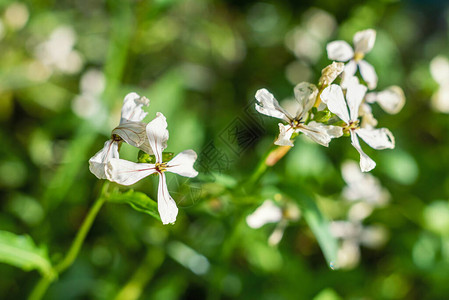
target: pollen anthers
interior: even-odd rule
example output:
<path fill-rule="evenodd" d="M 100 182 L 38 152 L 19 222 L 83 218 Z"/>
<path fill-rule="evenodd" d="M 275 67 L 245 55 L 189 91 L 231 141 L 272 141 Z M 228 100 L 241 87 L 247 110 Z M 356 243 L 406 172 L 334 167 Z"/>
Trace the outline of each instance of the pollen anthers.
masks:
<path fill-rule="evenodd" d="M 296 119 L 291 120 L 290 124 L 293 129 L 295 129 L 299 127 L 303 124 L 305 123 L 302 120 L 302 118 L 298 119 L 300 120 Z"/>
<path fill-rule="evenodd" d="M 158 171 L 156 172 L 162 173 L 166 171 L 167 169 L 167 164 L 163 162 L 164 163 L 156 163 L 155 165 L 155 169 Z"/>

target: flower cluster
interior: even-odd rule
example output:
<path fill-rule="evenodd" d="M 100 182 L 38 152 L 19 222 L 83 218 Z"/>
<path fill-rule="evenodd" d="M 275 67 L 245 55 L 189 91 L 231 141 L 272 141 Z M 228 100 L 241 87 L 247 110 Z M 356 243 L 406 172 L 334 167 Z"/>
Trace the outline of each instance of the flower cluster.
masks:
<path fill-rule="evenodd" d="M 337 61 L 323 69 L 322 74 L 317 86 L 306 82 L 299 83 L 294 89 L 295 99 L 294 105 L 289 105 L 289 109 L 281 107 L 279 103 L 270 92 L 265 89 L 261 89 L 256 92 L 256 110 L 262 114 L 283 120 L 287 124 L 279 123 L 280 134 L 274 144 L 282 146 L 294 146 L 293 141 L 296 135 L 302 133 L 317 143 L 327 147 L 333 138 L 338 138 L 344 135 L 351 137 L 351 143 L 360 155 L 360 167 L 363 172 L 367 172 L 373 169 L 376 164 L 362 149 L 359 142 L 359 137 L 371 147 L 378 150 L 385 149 L 392 149 L 396 146 L 393 135 L 387 128 L 376 128 L 377 122 L 372 113 L 370 105 L 376 102 L 388 113 L 393 114 L 399 112 L 405 103 L 404 92 L 398 86 L 392 86 L 382 91 L 367 93 L 368 89 L 376 88 L 378 79 L 373 66 L 364 60 L 365 54 L 371 51 L 374 46 L 376 32 L 372 29 L 356 32 L 354 39 L 354 51 L 346 41 L 333 41 L 326 46 L 329 59 Z M 363 79 L 362 84 L 356 74 L 358 68 Z M 332 83 L 340 76 L 339 84 Z"/>
<path fill-rule="evenodd" d="M 360 246 L 371 248 L 378 248 L 384 245 L 388 237 L 388 233 L 384 227 L 380 225 L 363 225 L 364 220 L 370 216 L 375 208 L 385 206 L 390 198 L 390 194 L 386 189 L 382 187 L 378 179 L 368 173 L 362 173 L 358 167 L 356 162 L 350 161 L 345 161 L 342 166 L 342 174 L 343 178 L 347 184 L 343 190 L 342 195 L 345 200 L 349 201 L 351 205 L 347 213 L 347 218 L 343 220 L 332 221 L 330 225 L 331 234 L 339 240 L 339 249 L 337 255 L 337 266 L 340 268 L 350 269 L 356 266 L 359 262 L 361 254 Z"/>
<path fill-rule="evenodd" d="M 195 177 L 199 173 L 192 167 L 198 157 L 193 150 L 187 150 L 180 153 L 168 162 L 163 162 L 163 152 L 166 148 L 169 135 L 165 116 L 161 113 L 157 113 L 156 117 L 147 124 L 142 121 L 147 114 L 141 107 L 149 105 L 149 100 L 134 93 L 130 93 L 125 97 L 122 109 L 120 123 L 112 132 L 111 139 L 105 142 L 103 149 L 93 156 L 89 161 L 90 167 L 90 171 L 100 179 L 106 179 L 124 185 L 131 185 L 152 174 L 157 174 L 160 176 L 158 190 L 158 210 L 163 224 L 175 223 L 178 210 L 175 202 L 168 192 L 165 173 L 167 171 L 187 177 Z M 136 163 L 119 158 L 119 146 L 123 141 L 131 145 L 139 148 L 148 154 L 155 156 L 155 163 Z"/>

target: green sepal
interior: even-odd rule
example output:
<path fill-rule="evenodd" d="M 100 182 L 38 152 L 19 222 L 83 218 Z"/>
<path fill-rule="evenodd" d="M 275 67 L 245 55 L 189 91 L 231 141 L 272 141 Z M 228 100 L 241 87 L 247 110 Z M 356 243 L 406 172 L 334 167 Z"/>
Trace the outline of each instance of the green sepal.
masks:
<path fill-rule="evenodd" d="M 330 111 L 326 109 L 326 110 L 321 111 L 314 113 L 314 117 L 313 120 L 315 120 L 317 122 L 323 123 L 328 122 L 332 115 Z"/>

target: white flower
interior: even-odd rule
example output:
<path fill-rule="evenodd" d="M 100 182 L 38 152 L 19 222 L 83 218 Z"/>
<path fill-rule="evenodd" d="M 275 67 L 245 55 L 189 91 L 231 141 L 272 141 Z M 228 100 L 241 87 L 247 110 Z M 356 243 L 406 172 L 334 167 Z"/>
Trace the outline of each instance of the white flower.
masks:
<path fill-rule="evenodd" d="M 253 213 L 247 216 L 246 221 L 250 228 L 257 229 L 269 223 L 277 223 L 275 230 L 273 231 L 268 240 L 269 244 L 273 246 L 278 244 L 282 238 L 284 231 L 287 226 L 289 221 L 295 221 L 299 219 L 300 213 L 296 205 L 290 203 L 286 203 L 284 208 L 282 208 L 277 205 L 271 200 L 267 199 Z"/>
<path fill-rule="evenodd" d="M 148 123 L 146 127 L 146 134 L 151 148 L 156 160 L 156 164 L 140 163 L 136 163 L 121 159 L 115 158 L 111 159 L 107 164 L 106 173 L 107 178 L 122 185 L 131 185 L 144 178 L 152 174 L 156 173 L 160 176 L 158 190 L 158 210 L 163 224 L 175 223 L 178 210 L 175 202 L 168 192 L 165 173 L 167 171 L 187 177 L 194 177 L 198 175 L 198 171 L 194 170 L 193 165 L 197 158 L 197 154 L 192 150 L 187 150 L 180 153 L 168 162 L 162 162 L 162 155 L 163 151 L 167 146 L 167 141 L 169 136 L 166 119 L 162 113 L 158 113 L 155 119 Z"/>
<path fill-rule="evenodd" d="M 370 89 L 374 89 L 377 85 L 378 78 L 373 66 L 364 60 L 363 59 L 366 53 L 370 52 L 374 45 L 376 37 L 376 31 L 372 29 L 367 29 L 369 30 L 360 31 L 355 34 L 353 39 L 354 51 L 352 48 L 347 42 L 340 40 L 329 43 L 326 48 L 329 59 L 344 62 L 349 61 L 346 65 L 343 73 L 342 86 L 344 86 L 345 79 L 353 76 L 356 72 L 358 66 L 362 77 Z"/>
<path fill-rule="evenodd" d="M 38 45 L 34 52 L 36 56 L 44 65 L 63 73 L 74 74 L 80 71 L 83 65 L 83 59 L 80 53 L 73 49 L 76 41 L 76 32 L 70 26 L 62 26 L 55 29 L 51 34 L 48 40 Z"/>
<path fill-rule="evenodd" d="M 388 239 L 388 234 L 384 227 L 378 225 L 364 226 L 359 222 L 345 221 L 333 221 L 330 225 L 331 234 L 342 242 L 341 243 L 337 255 L 337 268 L 350 269 L 356 266 L 360 259 L 360 246 L 362 245 L 373 249 L 382 247 Z"/>
<path fill-rule="evenodd" d="M 296 104 L 292 112 L 288 112 L 282 108 L 272 94 L 265 89 L 261 89 L 257 91 L 255 96 L 258 103 L 255 104 L 256 110 L 260 113 L 283 120 L 289 124 L 285 125 L 279 122 L 280 133 L 278 138 L 275 142 L 276 145 L 285 146 L 294 146 L 290 138 L 294 132 L 301 132 L 316 142 L 327 147 L 332 138 L 339 137 L 343 134 L 340 127 L 324 125 L 313 121 L 306 124 L 304 122 L 309 111 L 315 103 L 318 91 L 315 85 L 305 82 L 297 85 L 294 89 Z"/>
<path fill-rule="evenodd" d="M 281 221 L 283 213 L 281 208 L 275 204 L 272 200 L 265 200 L 262 205 L 257 208 L 253 213 L 247 216 L 246 221 L 249 227 L 255 229 L 259 228 L 268 223 L 277 223 Z"/>
<path fill-rule="evenodd" d="M 380 92 L 371 92 L 366 95 L 366 103 L 372 103 L 377 102 L 381 107 L 384 111 L 390 114 L 396 114 L 402 109 L 405 104 L 405 96 L 403 91 L 400 87 L 396 86 L 391 86 L 386 89 Z"/>
<path fill-rule="evenodd" d="M 357 164 L 353 161 L 345 161 L 342 166 L 342 176 L 347 185 L 343 188 L 343 197 L 350 201 L 362 201 L 374 206 L 380 206 L 385 205 L 388 201 L 390 196 L 387 190 L 383 188 L 378 179 L 368 173 L 362 173 Z"/>
<path fill-rule="evenodd" d="M 359 108 L 366 92 L 366 87 L 360 84 L 354 84 L 349 86 L 346 93 L 346 102 L 343 93 L 343 92 L 340 86 L 333 84 L 332 85 L 324 89 L 321 95 L 322 101 L 327 104 L 330 111 L 336 115 L 348 125 L 343 129 L 350 132 L 352 144 L 360 154 L 360 167 L 363 172 L 367 172 L 373 169 L 376 164 L 370 157 L 363 152 L 359 143 L 358 136 L 362 138 L 368 145 L 377 150 L 384 149 L 393 149 L 395 145 L 394 138 L 391 132 L 385 128 L 376 129 L 372 128 L 360 128 L 358 118 Z"/>
<path fill-rule="evenodd" d="M 439 85 L 439 89 L 437 91 L 432 97 L 432 107 L 437 111 L 445 113 L 449 113 L 449 61 L 446 57 L 438 56 L 431 60 L 430 71 L 433 78 Z"/>
<path fill-rule="evenodd" d="M 151 149 L 147 140 L 145 131 L 146 123 L 141 122 L 145 117 L 148 114 L 142 110 L 142 106 L 149 106 L 149 99 L 142 97 L 135 93 L 130 93 L 125 96 L 122 108 L 120 124 L 112 132 L 111 139 L 105 142 L 104 147 L 89 160 L 89 168 L 92 173 L 100 179 L 106 179 L 105 168 L 108 161 L 113 158 L 118 158 L 119 156 L 118 152 L 119 144 L 123 141 L 133 146 L 141 148 L 144 151 L 151 154 Z"/>

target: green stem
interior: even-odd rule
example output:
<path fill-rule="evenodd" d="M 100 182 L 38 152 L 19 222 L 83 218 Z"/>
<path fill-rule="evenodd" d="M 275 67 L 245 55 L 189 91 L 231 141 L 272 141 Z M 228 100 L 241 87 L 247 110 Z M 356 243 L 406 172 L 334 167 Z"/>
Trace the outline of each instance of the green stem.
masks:
<path fill-rule="evenodd" d="M 105 183 L 102 190 L 100 197 L 96 200 L 94 204 L 89 211 L 80 228 L 69 250 L 62 261 L 54 267 L 55 275 L 53 276 L 48 276 L 42 277 L 36 285 L 29 297 L 29 300 L 38 300 L 42 298 L 50 285 L 54 281 L 58 278 L 58 275 L 65 271 L 69 267 L 72 265 L 75 260 L 96 217 L 102 206 L 106 200 L 105 193 L 109 184 Z"/>

